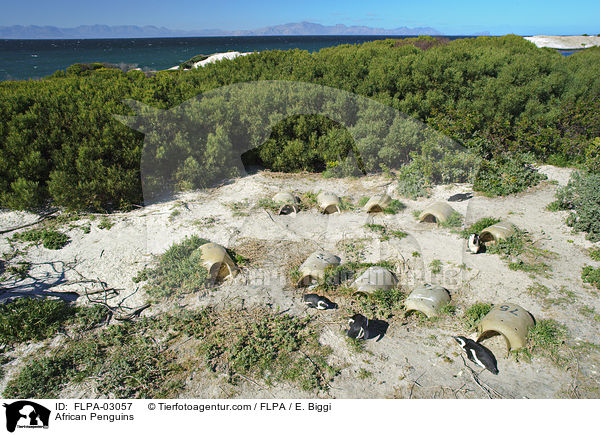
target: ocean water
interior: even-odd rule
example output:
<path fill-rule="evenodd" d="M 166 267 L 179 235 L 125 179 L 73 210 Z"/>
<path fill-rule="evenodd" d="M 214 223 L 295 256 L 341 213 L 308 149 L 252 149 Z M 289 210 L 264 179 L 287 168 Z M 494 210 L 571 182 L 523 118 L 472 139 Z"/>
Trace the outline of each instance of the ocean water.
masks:
<path fill-rule="evenodd" d="M 375 35 L 371 36 L 281 36 L 161 38 L 109 39 L 53 40 L 0 40 L 0 81 L 38 79 L 49 75 L 58 70 L 63 70 L 75 63 L 100 62 L 131 65 L 147 70 L 161 70 L 177 65 L 198 54 L 210 54 L 229 51 L 249 52 L 273 49 L 286 50 L 297 48 L 311 52 L 327 47 L 345 44 L 356 44 L 389 38 L 406 38 L 411 36 L 388 36 Z M 473 36 L 444 36 L 450 39 L 468 38 Z M 563 55 L 568 55 L 575 51 L 563 51 Z"/>
<path fill-rule="evenodd" d="M 63 70 L 75 63 L 100 62 L 134 65 L 143 69 L 160 70 L 174 66 L 198 54 L 210 54 L 229 51 L 247 52 L 274 49 L 287 50 L 296 48 L 312 52 L 325 47 L 347 44 L 358 44 L 370 41 L 391 38 L 405 38 L 409 36 L 377 36 L 283 36 L 160 38 L 57 40 L 0 40 L 0 80 L 18 80 L 37 79 L 51 74 L 58 70 Z M 462 38 L 462 36 L 449 36 L 450 39 Z"/>

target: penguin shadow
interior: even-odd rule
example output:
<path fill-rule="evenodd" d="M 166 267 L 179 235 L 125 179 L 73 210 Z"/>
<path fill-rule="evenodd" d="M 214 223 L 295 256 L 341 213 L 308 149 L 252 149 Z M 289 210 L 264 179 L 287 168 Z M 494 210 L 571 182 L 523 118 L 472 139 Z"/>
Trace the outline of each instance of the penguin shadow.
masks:
<path fill-rule="evenodd" d="M 381 320 L 374 319 L 369 321 L 369 338 L 373 338 L 377 337 L 376 342 L 379 342 L 386 334 L 389 327 L 389 323 L 385 321 Z"/>

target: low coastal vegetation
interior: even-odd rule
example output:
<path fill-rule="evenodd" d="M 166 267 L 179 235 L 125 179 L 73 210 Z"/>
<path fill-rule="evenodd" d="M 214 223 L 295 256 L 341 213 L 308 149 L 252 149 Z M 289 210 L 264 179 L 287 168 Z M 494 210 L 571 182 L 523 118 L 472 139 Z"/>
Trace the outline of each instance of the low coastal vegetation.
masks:
<path fill-rule="evenodd" d="M 115 398 L 151 398 L 178 397 L 184 387 L 184 380 L 197 371 L 199 360 L 209 371 L 225 377 L 228 382 L 236 384 L 241 381 L 262 382 L 268 385 L 284 382 L 290 383 L 308 391 L 326 390 L 331 380 L 339 371 L 326 362 L 331 352 L 329 348 L 320 344 L 310 319 L 302 319 L 276 313 L 261 308 L 235 310 L 231 309 L 224 313 L 209 307 L 198 311 L 182 310 L 172 314 L 162 314 L 124 323 L 114 324 L 99 330 L 89 330 L 84 327 L 91 322 L 78 322 L 74 327 L 79 333 L 75 338 L 65 337 L 61 345 L 48 352 L 43 349 L 33 354 L 16 375 L 11 378 L 2 394 L 6 397 L 33 398 L 57 398 L 65 387 L 93 383 L 93 387 L 100 395 Z M 184 344 L 188 345 L 184 354 L 180 352 Z"/>
<path fill-rule="evenodd" d="M 190 237 L 186 237 L 182 242 L 174 244 L 164 253 L 158 257 L 156 266 L 152 268 L 145 268 L 134 278 L 134 282 L 148 281 L 145 286 L 146 291 L 151 298 L 157 299 L 194 292 L 206 288 L 208 284 L 208 271 L 202 265 L 199 248 L 209 242 L 195 235 Z"/>
<path fill-rule="evenodd" d="M 549 205 L 549 210 L 568 210 L 569 212 L 566 223 L 575 230 L 587 233 L 587 237 L 590 241 L 595 242 L 600 240 L 600 174 L 579 172 L 575 172 L 565 187 L 559 189 L 556 196 L 557 200 Z"/>
<path fill-rule="evenodd" d="M 431 183 L 474 181 L 477 189 L 495 195 L 515 192 L 535 183 L 540 177 L 526 164 L 532 159 L 560 165 L 579 164 L 591 171 L 598 171 L 600 154 L 600 85 L 595 79 L 600 63 L 600 49 L 592 48 L 567 57 L 550 49 L 539 49 L 521 37 L 512 35 L 447 41 L 426 37 L 398 41 L 393 39 L 323 49 L 318 52 L 272 50 L 188 71 L 166 71 L 149 74 L 139 71 L 124 72 L 101 65 L 76 65 L 38 81 L 0 82 L 0 206 L 16 209 L 33 209 L 52 204 L 75 210 L 124 209 L 143 202 L 140 164 L 146 159 L 167 171 L 146 182 L 186 189 L 209 186 L 240 173 L 239 161 L 281 171 L 323 171 L 335 176 L 399 170 L 400 191 L 408 197 L 425 196 Z M 132 115 L 124 99 L 136 100 L 160 110 L 170 109 L 198 95 L 223 86 L 259 80 L 283 80 L 316 84 L 346 91 L 380 102 L 424 123 L 451 139 L 461 149 L 445 154 L 435 139 L 416 124 L 393 125 L 369 108 L 364 115 L 381 121 L 365 128 L 351 119 L 352 111 L 345 107 L 329 108 L 330 112 L 350 115 L 348 128 L 322 115 L 298 114 L 276 121 L 266 142 L 249 143 L 246 130 L 254 115 L 269 119 L 268 105 L 248 105 L 236 114 L 211 110 L 199 131 L 192 150 L 186 148 L 186 133 L 161 142 L 166 148 L 143 150 L 145 136 L 115 120 L 114 115 Z M 224 107 L 218 95 L 213 96 L 210 107 Z M 175 154 L 179 164 L 168 166 Z M 170 131 L 156 132 L 173 137 Z"/>

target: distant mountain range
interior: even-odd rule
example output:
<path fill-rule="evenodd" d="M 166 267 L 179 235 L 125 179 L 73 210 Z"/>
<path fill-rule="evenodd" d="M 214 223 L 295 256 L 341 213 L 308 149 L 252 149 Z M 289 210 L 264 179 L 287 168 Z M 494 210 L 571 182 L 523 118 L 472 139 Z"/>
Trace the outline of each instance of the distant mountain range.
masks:
<path fill-rule="evenodd" d="M 77 39 L 171 37 L 216 36 L 266 36 L 289 35 L 441 35 L 439 31 L 430 27 L 418 27 L 414 28 L 402 27 L 391 29 L 375 28 L 363 26 L 348 26 L 341 24 L 330 26 L 307 22 L 300 22 L 266 27 L 253 30 L 228 31 L 219 29 L 208 29 L 192 31 L 171 30 L 164 27 L 148 26 L 133 26 L 83 25 L 72 28 L 62 28 L 51 26 L 25 26 L 17 25 L 0 27 L 0 39 Z"/>

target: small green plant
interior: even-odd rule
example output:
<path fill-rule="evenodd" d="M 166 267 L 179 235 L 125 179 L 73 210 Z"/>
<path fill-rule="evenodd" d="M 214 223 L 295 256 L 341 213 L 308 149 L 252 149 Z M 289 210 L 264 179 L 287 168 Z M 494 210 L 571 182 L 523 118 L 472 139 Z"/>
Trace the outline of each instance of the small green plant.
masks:
<path fill-rule="evenodd" d="M 542 298 L 548 297 L 550 293 L 550 289 L 546 286 L 538 282 L 535 282 L 534 284 L 527 287 L 527 289 L 528 293 L 535 297 Z"/>
<path fill-rule="evenodd" d="M 398 182 L 397 191 L 403 197 L 415 200 L 421 197 L 427 197 L 430 195 L 431 187 L 431 183 L 421 170 L 414 165 L 404 165 L 397 173 Z"/>
<path fill-rule="evenodd" d="M 587 232 L 587 238 L 593 242 L 600 240 L 600 174 L 575 172 L 566 186 L 558 190 L 556 195 L 557 199 L 557 204 L 554 208 L 570 211 L 566 223 L 577 231 Z"/>
<path fill-rule="evenodd" d="M 391 202 L 387 207 L 382 210 L 386 214 L 396 214 L 400 211 L 406 208 L 405 204 L 398 200 L 395 199 L 391 201 Z"/>
<path fill-rule="evenodd" d="M 165 397 L 182 386 L 175 374 L 182 369 L 174 361 L 174 353 L 154 339 L 163 333 L 154 319 L 145 319 L 137 322 L 110 326 L 97 335 L 91 335 L 82 339 L 68 340 L 65 344 L 48 355 L 44 353 L 28 362 L 8 384 L 3 394 L 6 397 L 33 398 L 57 398 L 64 387 L 71 383 L 78 383 L 89 377 L 94 377 L 97 381 L 96 388 L 100 394 L 118 398 L 150 398 Z"/>
<path fill-rule="evenodd" d="M 230 382 L 236 383 L 245 376 L 260 377 L 269 385 L 276 382 L 287 381 L 296 384 L 306 391 L 327 389 L 329 382 L 337 372 L 326 360 L 332 350 L 320 344 L 315 330 L 309 323 L 309 319 L 275 314 L 263 309 L 243 310 L 230 310 L 225 313 L 208 308 L 193 315 L 193 321 L 186 321 L 174 326 L 183 329 L 184 333 L 202 339 L 199 351 L 209 370 L 226 375 Z"/>
<path fill-rule="evenodd" d="M 555 253 L 536 247 L 530 236 L 527 232 L 518 229 L 515 233 L 504 239 L 499 240 L 488 247 L 487 252 L 500 255 L 508 264 L 509 269 L 516 271 L 521 271 L 548 276 L 551 270 L 551 266 L 544 261 L 556 257 Z"/>
<path fill-rule="evenodd" d="M 169 216 L 169 221 L 171 221 L 175 219 L 175 218 L 181 214 L 181 211 L 178 209 L 174 209 Z"/>
<path fill-rule="evenodd" d="M 488 227 L 500 222 L 500 219 L 495 218 L 491 217 L 486 217 L 478 220 L 478 221 L 461 231 L 461 236 L 467 240 L 471 234 L 479 234 L 483 230 Z"/>
<path fill-rule="evenodd" d="M 351 353 L 358 354 L 362 353 L 366 351 L 365 347 L 365 343 L 363 340 L 346 337 L 346 343 L 347 343 L 349 348 L 350 348 Z"/>
<path fill-rule="evenodd" d="M 462 317 L 462 322 L 465 328 L 470 331 L 475 329 L 479 323 L 489 312 L 492 308 L 491 304 L 481 303 L 475 303 L 468 308 L 464 313 Z"/>
<path fill-rule="evenodd" d="M 30 341 L 38 341 L 52 336 L 71 318 L 75 315 L 76 311 L 75 307 L 68 303 L 62 300 L 39 299 L 27 298 L 20 298 L 11 302 L 0 305 L 0 342 L 8 344 L 13 344 Z"/>
<path fill-rule="evenodd" d="M 65 234 L 57 231 L 44 229 L 40 230 L 33 229 L 16 234 L 13 238 L 15 240 L 26 242 L 42 243 L 45 248 L 55 250 L 63 248 L 71 239 Z"/>
<path fill-rule="evenodd" d="M 517 358 L 522 355 L 530 360 L 534 354 L 539 354 L 550 358 L 554 363 L 559 364 L 565 361 L 565 357 L 561 355 L 564 345 L 564 341 L 567 335 L 567 330 L 565 326 L 554 320 L 548 319 L 538 320 L 535 326 L 529 329 L 526 347 L 517 351 L 513 352 Z"/>
<path fill-rule="evenodd" d="M 366 224 L 365 227 L 377 233 L 381 234 L 380 240 L 384 241 L 388 240 L 393 237 L 399 239 L 403 239 L 401 238 L 407 237 L 408 234 L 402 231 L 389 229 L 386 225 L 372 224 Z"/>
<path fill-rule="evenodd" d="M 315 208 L 318 206 L 317 195 L 316 193 L 312 192 L 305 192 L 299 196 L 300 204 L 300 209 L 305 210 L 312 209 L 310 208 Z"/>
<path fill-rule="evenodd" d="M 521 155 L 506 155 L 490 161 L 483 160 L 474 179 L 473 189 L 484 193 L 491 196 L 503 196 L 516 193 L 521 192 L 547 178 L 546 176 L 540 173 L 529 164 L 528 157 Z"/>
<path fill-rule="evenodd" d="M 360 197 L 358 201 L 358 207 L 362 208 L 363 207 L 366 205 L 370 198 L 365 196 L 361 197 Z"/>
<path fill-rule="evenodd" d="M 27 277 L 31 268 L 31 263 L 22 261 L 23 262 L 16 263 L 19 265 L 15 266 L 9 266 L 6 271 L 7 273 L 16 277 L 19 279 L 23 279 Z"/>
<path fill-rule="evenodd" d="M 364 380 L 369 378 L 373 377 L 373 373 L 363 368 L 360 368 L 357 374 L 358 379 Z"/>
<path fill-rule="evenodd" d="M 405 300 L 406 296 L 399 288 L 392 288 L 394 289 L 381 290 L 377 290 L 369 294 L 364 295 L 357 300 L 357 310 L 367 317 L 371 318 L 388 319 L 401 313 L 404 300 Z"/>
<path fill-rule="evenodd" d="M 450 316 L 454 316 L 456 313 L 457 309 L 456 305 L 452 304 L 453 303 L 449 303 L 444 305 L 440 308 L 440 314 L 443 315 Z"/>
<path fill-rule="evenodd" d="M 273 200 L 270 198 L 261 198 L 258 203 L 258 207 L 269 210 L 275 213 L 279 212 L 280 207 L 281 208 L 282 204 Z"/>
<path fill-rule="evenodd" d="M 413 251 L 412 253 L 412 257 L 416 257 L 415 258 L 421 257 L 421 253 L 417 251 Z"/>
<path fill-rule="evenodd" d="M 440 227 L 441 226 L 445 228 L 454 228 L 459 227 L 462 225 L 463 219 L 461 214 L 457 212 L 453 212 L 445 221 L 440 223 Z"/>
<path fill-rule="evenodd" d="M 110 217 L 105 216 L 104 215 L 101 219 L 99 225 L 98 223 L 98 227 L 99 229 L 103 229 L 110 230 L 115 224 L 116 223 L 109 218 Z"/>
<path fill-rule="evenodd" d="M 231 203 L 227 203 L 226 206 L 231 209 L 233 217 L 245 216 L 249 216 L 249 211 L 250 205 L 248 200 L 242 200 L 244 201 L 240 201 Z"/>
<path fill-rule="evenodd" d="M 433 275 L 434 274 L 438 274 L 442 271 L 443 263 L 438 259 L 434 259 L 430 264 L 430 269 Z"/>
<path fill-rule="evenodd" d="M 596 289 L 600 289 L 600 268 L 595 268 L 591 266 L 585 266 L 582 271 L 581 277 L 584 283 L 592 284 Z"/>
<path fill-rule="evenodd" d="M 600 261 L 600 248 L 593 248 L 589 250 L 589 255 L 592 260 L 596 261 Z"/>
<path fill-rule="evenodd" d="M 161 298 L 188 293 L 203 289 L 207 286 L 208 271 L 202 265 L 201 254 L 198 248 L 209 241 L 192 235 L 179 243 L 173 245 L 163 254 L 158 259 L 158 263 L 154 269 L 143 269 L 133 281 L 149 280 L 145 287 L 148 294 L 156 298 Z"/>

